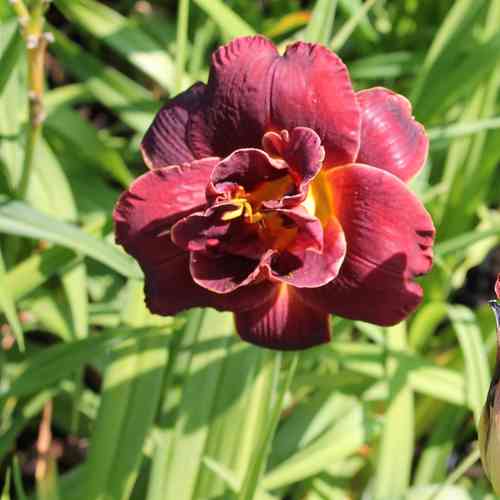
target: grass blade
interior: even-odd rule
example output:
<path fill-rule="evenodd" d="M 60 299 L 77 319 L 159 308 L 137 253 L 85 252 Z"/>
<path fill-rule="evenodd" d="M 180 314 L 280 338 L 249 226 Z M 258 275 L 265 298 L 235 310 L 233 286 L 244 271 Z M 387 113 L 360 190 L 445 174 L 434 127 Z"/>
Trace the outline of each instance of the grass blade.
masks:
<path fill-rule="evenodd" d="M 332 35 L 334 21 L 337 4 L 337 0 L 317 0 L 312 11 L 312 16 L 304 33 L 304 41 L 315 43 L 320 43 L 327 45 Z"/>
<path fill-rule="evenodd" d="M 18 201 L 0 203 L 0 232 L 36 239 L 46 240 L 66 247 L 93 258 L 127 277 L 140 279 L 142 275 L 135 262 L 129 257 L 110 244 L 87 234 L 77 227 L 54 219 L 41 213 Z"/>
<path fill-rule="evenodd" d="M 208 14 L 218 26 L 227 41 L 236 37 L 255 34 L 255 30 L 223 2 L 220 0 L 194 0 L 194 3 Z"/>

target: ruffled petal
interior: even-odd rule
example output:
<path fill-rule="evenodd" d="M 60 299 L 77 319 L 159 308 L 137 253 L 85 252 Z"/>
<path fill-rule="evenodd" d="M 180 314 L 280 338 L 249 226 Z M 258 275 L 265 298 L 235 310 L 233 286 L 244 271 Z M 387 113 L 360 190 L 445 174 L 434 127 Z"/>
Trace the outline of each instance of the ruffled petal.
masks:
<path fill-rule="evenodd" d="M 271 131 L 291 130 L 296 127 L 308 127 L 318 134 L 326 151 L 326 162 L 328 166 L 339 165 L 354 161 L 358 151 L 361 121 L 359 108 L 346 67 L 336 55 L 323 46 L 299 42 L 289 46 L 283 56 L 279 55 L 274 45 L 263 36 L 238 38 L 214 52 L 205 103 L 192 116 L 188 131 L 188 140 L 192 151 L 199 157 L 215 154 L 224 157 L 236 149 L 247 148 L 258 148 L 264 133 Z"/>
<path fill-rule="evenodd" d="M 322 247 L 318 249 L 311 246 L 304 248 L 291 248 L 288 253 L 276 256 L 272 268 L 274 276 L 280 280 L 299 288 L 309 288 L 320 287 L 334 280 L 338 275 L 346 253 L 346 241 L 342 228 L 336 219 L 331 219 L 322 231 Z"/>
<path fill-rule="evenodd" d="M 404 319 L 420 302 L 422 295 L 421 287 L 413 282 L 413 278 L 428 272 L 432 264 L 432 247 L 435 230 L 431 218 L 421 203 L 398 178 L 380 169 L 363 165 L 351 165 L 330 170 L 325 177 L 331 190 L 332 208 L 344 231 L 347 243 L 347 253 L 339 274 L 335 280 L 320 289 L 300 289 L 301 297 L 310 304 L 351 319 L 362 320 L 381 325 L 392 325 Z"/>
<path fill-rule="evenodd" d="M 248 194 L 266 183 L 272 182 L 285 177 L 288 171 L 287 166 L 283 161 L 273 159 L 266 153 L 262 150 L 253 148 L 238 149 L 221 161 L 214 169 L 211 176 L 208 192 L 208 198 L 212 196 L 216 198 L 225 192 L 230 197 L 235 196 L 240 186 L 244 188 Z M 276 195 L 282 198 L 282 193 L 277 192 Z M 289 186 L 293 188 L 293 183 L 290 179 Z"/>
<path fill-rule="evenodd" d="M 158 112 L 152 124 L 146 133 L 141 144 L 141 151 L 146 165 L 152 169 L 194 161 L 195 157 L 187 142 L 187 129 L 190 117 L 202 104 L 206 88 L 205 84 L 198 82 L 174 98 Z M 214 156 L 212 153 L 204 156 Z"/>
<path fill-rule="evenodd" d="M 223 294 L 216 294 L 198 285 L 193 281 L 189 269 L 189 253 L 183 253 L 166 261 L 149 272 L 145 276 L 145 287 L 146 303 L 151 312 L 161 315 L 173 315 L 184 310 L 194 307 L 213 307 L 219 310 L 236 312 L 258 307 L 263 303 L 270 300 L 275 295 L 276 285 L 269 282 L 264 282 L 254 285 L 240 288 L 231 293 Z"/>
<path fill-rule="evenodd" d="M 188 133 L 189 144 L 197 157 L 202 157 L 214 154 L 224 157 L 237 149 L 249 147 L 257 148 L 269 125 L 269 104 L 272 76 L 272 68 L 280 56 L 272 42 L 261 36 L 237 38 L 214 52 L 208 84 L 207 100 L 205 105 L 192 115 Z"/>
<path fill-rule="evenodd" d="M 357 92 L 357 96 L 362 112 L 361 140 L 359 153 L 356 161 L 377 167 L 390 172 L 404 181 L 411 179 L 424 165 L 427 157 L 429 142 L 424 127 L 413 118 L 410 102 L 404 97 L 384 88 L 378 87 Z"/>
<path fill-rule="evenodd" d="M 181 166 L 174 166 L 153 170 L 136 179 L 127 191 L 122 194 L 115 208 L 113 216 L 115 224 L 116 241 L 138 260 L 144 270 L 155 267 L 173 255 L 179 254 L 180 249 L 170 241 L 170 227 L 178 220 L 196 211 L 204 209 L 206 205 L 205 189 L 214 166 L 218 163 L 218 158 L 208 158 Z"/>
<path fill-rule="evenodd" d="M 191 275 L 196 283 L 212 292 L 220 294 L 227 294 L 247 285 L 260 281 L 261 273 L 260 265 L 260 260 L 237 255 L 223 254 L 218 257 L 210 255 L 205 252 L 191 252 L 190 267 Z"/>
<path fill-rule="evenodd" d="M 192 214 L 180 220 L 172 227 L 171 234 L 172 241 L 178 246 L 189 251 L 205 251 L 219 246 L 221 239 L 227 236 L 231 228 L 231 222 L 223 220 L 224 214 L 239 208 L 230 202 L 210 207 L 207 211 Z"/>
<path fill-rule="evenodd" d="M 256 308 L 236 314 L 236 324 L 238 333 L 242 339 L 256 345 L 271 349 L 284 350 L 299 350 L 308 348 L 328 342 L 330 338 L 329 323 L 327 314 L 307 305 L 296 292 L 294 288 L 283 283 L 277 289 L 273 299 Z"/>
<path fill-rule="evenodd" d="M 326 152 L 325 166 L 329 167 L 353 162 L 356 157 L 359 147 L 361 120 L 359 106 L 353 90 L 347 69 L 338 56 L 321 45 L 299 42 L 289 46 L 275 67 L 271 92 L 271 118 L 272 128 L 276 130 L 286 129 L 291 130 L 296 127 L 307 127 L 314 130 L 319 136 Z"/>
<path fill-rule="evenodd" d="M 286 130 L 281 131 L 281 133 L 271 132 L 266 133 L 262 140 L 264 150 L 273 158 L 283 158 L 288 166 L 288 172 L 292 177 L 296 186 L 296 190 L 297 194 L 290 194 L 284 195 L 284 199 L 278 204 L 287 207 L 294 206 L 304 200 L 307 195 L 308 185 L 320 171 L 325 157 L 325 151 L 321 144 L 319 136 L 311 129 L 304 127 L 295 127 L 290 133 Z"/>

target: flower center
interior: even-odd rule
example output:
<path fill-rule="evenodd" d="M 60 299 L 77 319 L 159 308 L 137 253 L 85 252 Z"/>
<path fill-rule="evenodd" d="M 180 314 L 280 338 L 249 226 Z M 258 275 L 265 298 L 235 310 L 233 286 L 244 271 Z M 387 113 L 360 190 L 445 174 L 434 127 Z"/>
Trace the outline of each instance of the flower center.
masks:
<path fill-rule="evenodd" d="M 230 221 L 242 217 L 247 224 L 257 224 L 256 228 L 256 234 L 266 247 L 281 251 L 291 244 L 297 235 L 297 229 L 292 220 L 287 220 L 280 214 L 273 211 L 261 211 L 263 203 L 269 201 L 275 201 L 279 200 L 293 189 L 294 185 L 293 179 L 288 173 L 278 178 L 261 182 L 249 193 L 240 185 L 235 196 L 230 203 L 236 207 L 232 210 L 226 211 L 221 217 L 223 221 Z"/>

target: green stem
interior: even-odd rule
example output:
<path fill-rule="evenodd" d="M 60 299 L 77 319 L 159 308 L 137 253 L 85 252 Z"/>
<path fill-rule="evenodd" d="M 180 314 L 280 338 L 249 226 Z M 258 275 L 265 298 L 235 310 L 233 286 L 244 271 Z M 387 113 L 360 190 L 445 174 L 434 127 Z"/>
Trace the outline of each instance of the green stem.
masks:
<path fill-rule="evenodd" d="M 176 72 L 175 89 L 178 93 L 182 88 L 182 83 L 185 65 L 187 48 L 188 30 L 189 6 L 189 0 L 179 0 L 177 24 L 176 56 Z"/>

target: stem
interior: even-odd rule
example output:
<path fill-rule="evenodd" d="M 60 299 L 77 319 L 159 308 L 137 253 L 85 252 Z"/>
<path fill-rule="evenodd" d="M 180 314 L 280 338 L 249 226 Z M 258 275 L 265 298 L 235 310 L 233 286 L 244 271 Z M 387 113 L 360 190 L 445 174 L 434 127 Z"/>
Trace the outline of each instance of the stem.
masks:
<path fill-rule="evenodd" d="M 178 6 L 177 32 L 176 53 L 176 66 L 175 89 L 179 93 L 182 87 L 182 83 L 185 66 L 187 46 L 188 32 L 189 6 L 190 0 L 180 0 Z"/>
<path fill-rule="evenodd" d="M 18 17 L 24 39 L 26 43 L 28 54 L 28 94 L 29 118 L 27 128 L 27 136 L 25 153 L 22 172 L 17 191 L 17 197 L 23 200 L 26 196 L 33 167 L 33 158 L 36 143 L 41 132 L 42 124 L 45 118 L 45 113 L 43 105 L 44 83 L 44 68 L 46 49 L 49 39 L 43 31 L 44 25 L 44 13 L 50 0 L 35 0 L 30 12 L 22 0 L 14 0 L 12 6 Z"/>

